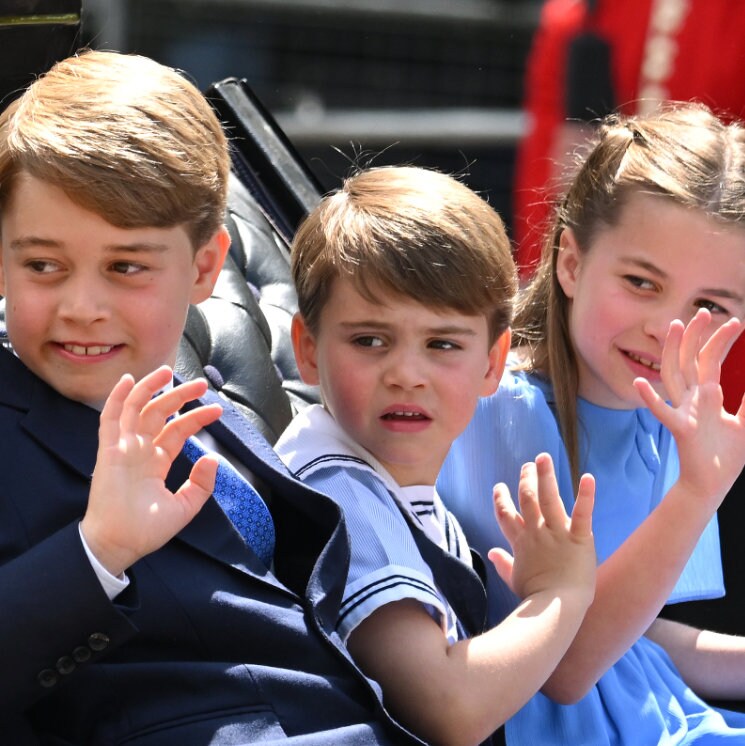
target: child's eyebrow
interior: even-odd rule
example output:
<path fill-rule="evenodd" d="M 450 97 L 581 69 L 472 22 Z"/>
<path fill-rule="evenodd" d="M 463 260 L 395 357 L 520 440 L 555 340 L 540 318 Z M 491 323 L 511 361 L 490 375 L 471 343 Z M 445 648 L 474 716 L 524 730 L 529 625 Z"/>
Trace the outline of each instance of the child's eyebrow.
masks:
<path fill-rule="evenodd" d="M 47 239 L 34 236 L 25 236 L 27 237 L 16 238 L 9 243 L 9 248 L 13 250 L 21 250 L 25 248 L 39 246 L 49 248 L 60 248 L 61 246 L 60 242 L 52 239 Z"/>
<path fill-rule="evenodd" d="M 630 256 L 632 257 L 621 257 L 621 264 L 631 265 L 647 271 L 655 275 L 661 279 L 668 279 L 668 274 L 658 267 L 655 264 L 644 258 L 636 257 Z"/>
<path fill-rule="evenodd" d="M 707 296 L 713 296 L 731 300 L 739 304 L 743 304 L 745 301 L 745 296 L 730 290 L 719 288 L 702 288 L 700 291 L 701 294 Z"/>
<path fill-rule="evenodd" d="M 469 327 L 454 325 L 447 325 L 449 326 L 435 327 L 428 328 L 429 333 L 434 336 L 476 336 L 477 334 L 475 330 Z"/>
<path fill-rule="evenodd" d="M 162 253 L 168 251 L 168 245 L 164 244 L 149 242 L 132 242 L 134 243 L 110 244 L 103 247 L 105 252 L 112 253 Z M 10 249 L 15 250 L 22 250 L 26 248 L 38 247 L 61 250 L 65 248 L 64 242 L 54 239 L 46 238 L 32 235 L 20 237 L 15 239 L 10 242 Z"/>
<path fill-rule="evenodd" d="M 431 336 L 476 336 L 477 332 L 469 326 L 462 326 L 455 324 L 446 324 L 448 325 L 428 327 L 422 330 Z M 359 330 L 372 331 L 387 331 L 393 328 L 394 325 L 385 323 L 375 319 L 350 322 L 342 322 L 341 325 L 344 329 L 351 331 Z"/>
<path fill-rule="evenodd" d="M 104 250 L 111 253 L 118 253 L 122 252 L 133 253 L 163 253 L 168 251 L 170 247 L 165 244 L 146 242 L 135 242 L 126 244 L 112 244 L 104 246 Z"/>

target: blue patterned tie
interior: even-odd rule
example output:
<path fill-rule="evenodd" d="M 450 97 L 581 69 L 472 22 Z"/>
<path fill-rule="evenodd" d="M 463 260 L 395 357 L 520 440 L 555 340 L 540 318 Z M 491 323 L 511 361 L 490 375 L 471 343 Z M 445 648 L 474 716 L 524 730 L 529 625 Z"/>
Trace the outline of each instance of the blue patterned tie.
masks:
<path fill-rule="evenodd" d="M 219 463 L 213 496 L 249 546 L 268 568 L 271 563 L 275 542 L 275 532 L 272 517 L 262 498 L 249 482 L 222 456 L 215 454 L 219 458 Z M 198 440 L 192 437 L 187 440 L 182 451 L 194 463 L 207 452 Z"/>

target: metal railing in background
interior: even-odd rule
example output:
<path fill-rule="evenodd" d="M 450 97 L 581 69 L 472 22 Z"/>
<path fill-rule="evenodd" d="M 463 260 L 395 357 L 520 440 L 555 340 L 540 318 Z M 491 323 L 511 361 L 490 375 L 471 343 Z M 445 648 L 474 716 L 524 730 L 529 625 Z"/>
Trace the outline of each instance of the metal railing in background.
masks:
<path fill-rule="evenodd" d="M 84 24 L 93 45 L 136 51 L 185 70 L 202 89 L 228 76 L 244 78 L 300 151 L 325 187 L 332 188 L 354 163 L 412 162 L 462 174 L 469 185 L 488 196 L 509 221 L 511 184 L 515 145 L 526 125 L 520 111 L 525 61 L 542 0 L 84 0 Z"/>

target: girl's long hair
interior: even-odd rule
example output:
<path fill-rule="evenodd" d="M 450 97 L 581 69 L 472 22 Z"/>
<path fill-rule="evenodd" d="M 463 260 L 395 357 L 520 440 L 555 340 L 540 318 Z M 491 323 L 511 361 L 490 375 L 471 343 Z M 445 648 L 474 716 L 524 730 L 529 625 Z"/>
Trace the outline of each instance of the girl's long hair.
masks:
<path fill-rule="evenodd" d="M 601 122 L 589 151 L 565 195 L 556 206 L 553 226 L 544 243 L 542 258 L 534 277 L 518 299 L 513 334 L 513 347 L 520 348 L 523 358 L 522 367 L 546 377 L 553 386 L 557 418 L 567 451 L 575 486 L 578 481 L 581 461 L 580 428 L 577 417 L 578 369 L 575 351 L 568 324 L 570 302 L 558 282 L 556 268 L 561 236 L 566 227 L 571 229 L 581 252 L 591 251 L 597 232 L 618 224 L 621 212 L 631 194 L 642 193 L 656 195 L 729 224 L 745 224 L 745 132 L 740 124 L 726 124 L 702 104 L 667 104 L 650 117 L 611 115 Z"/>

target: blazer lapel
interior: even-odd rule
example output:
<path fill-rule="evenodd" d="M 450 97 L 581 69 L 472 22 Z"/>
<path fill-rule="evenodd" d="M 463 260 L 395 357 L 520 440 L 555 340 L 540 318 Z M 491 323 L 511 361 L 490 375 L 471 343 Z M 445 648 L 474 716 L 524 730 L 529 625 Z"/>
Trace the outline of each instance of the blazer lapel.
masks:
<path fill-rule="evenodd" d="M 31 436 L 51 453 L 85 478 L 90 479 L 95 465 L 98 445 L 99 412 L 85 405 L 67 399 L 39 379 L 34 376 L 28 411 L 21 424 Z M 32 375 L 27 369 L 24 374 L 30 378 Z"/>
<path fill-rule="evenodd" d="M 279 588 L 284 588 L 255 554 L 247 548 L 245 542 L 214 498 L 210 498 L 191 522 L 176 537 L 203 553 L 248 575 Z M 187 479 L 192 464 L 182 453 L 177 459 L 168 476 L 166 484 L 173 492 Z"/>
<path fill-rule="evenodd" d="M 231 403 L 209 390 L 199 402 L 190 403 L 184 409 L 190 409 L 201 404 L 218 403 L 224 408 L 221 418 L 206 429 L 222 446 L 244 464 L 268 489 L 260 490 L 274 516 L 277 533 L 277 554 L 282 558 L 275 562 L 282 577 L 291 576 L 292 572 L 282 573 L 280 563 L 304 568 L 295 577 L 303 576 L 303 587 L 291 586 L 298 595 L 305 594 L 331 629 L 335 624 L 344 588 L 349 560 L 348 536 L 338 506 L 329 498 L 308 488 L 292 476 L 266 440 Z M 238 563 L 238 550 L 232 544 L 228 547 L 216 538 L 206 539 L 195 526 L 189 526 L 179 536 L 186 541 L 221 556 L 223 560 L 229 555 L 233 565 L 280 587 L 285 588 L 245 546 L 235 530 L 229 529 L 240 544 L 240 555 L 245 560 Z M 206 507 L 214 508 L 204 515 L 216 524 L 229 520 L 214 501 L 210 500 Z M 313 556 L 313 565 L 307 558 Z M 220 515 L 212 515 L 216 510 Z"/>

